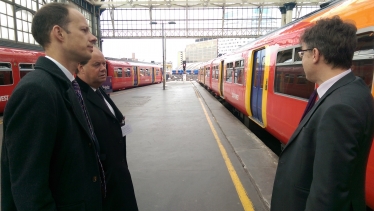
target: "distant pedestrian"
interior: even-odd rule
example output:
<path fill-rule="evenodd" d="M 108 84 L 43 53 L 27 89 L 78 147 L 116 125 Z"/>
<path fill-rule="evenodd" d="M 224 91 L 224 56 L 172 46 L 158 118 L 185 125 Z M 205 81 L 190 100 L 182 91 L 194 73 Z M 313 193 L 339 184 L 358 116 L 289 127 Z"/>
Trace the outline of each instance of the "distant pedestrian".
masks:
<path fill-rule="evenodd" d="M 271 211 L 347 211 L 351 210 L 360 211 L 366 210 L 365 199 L 365 180 L 366 168 L 369 152 L 373 137 L 374 121 L 374 115 L 373 98 L 368 88 L 362 80 L 351 72 L 352 61 L 357 42 L 356 28 L 353 24 L 345 23 L 337 16 L 329 19 L 318 20 L 315 25 L 307 29 L 300 39 L 302 49 L 299 53 L 307 79 L 319 86 L 314 98 L 310 100 L 310 111 L 306 111 L 298 127 L 288 142 L 279 158 L 278 167 L 275 178 L 271 204 Z M 315 102 L 318 94 L 319 99 L 313 107 L 311 102 Z"/>

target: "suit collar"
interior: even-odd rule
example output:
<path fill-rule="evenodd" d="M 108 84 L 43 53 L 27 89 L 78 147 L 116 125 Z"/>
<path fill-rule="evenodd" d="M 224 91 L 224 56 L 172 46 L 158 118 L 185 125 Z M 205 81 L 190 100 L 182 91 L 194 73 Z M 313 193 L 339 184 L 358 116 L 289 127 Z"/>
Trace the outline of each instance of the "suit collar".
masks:
<path fill-rule="evenodd" d="M 93 90 L 87 83 L 82 80 L 77 76 L 76 79 L 81 89 L 82 93 L 85 93 L 87 100 L 89 101 L 100 109 L 104 111 L 106 114 L 112 118 L 113 118 L 117 119 L 109 109 L 104 100 L 96 93 Z M 114 110 L 114 107 L 111 103 L 111 105 Z"/>
<path fill-rule="evenodd" d="M 323 103 L 326 98 L 336 90 L 343 86 L 344 86 L 350 83 L 356 79 L 354 78 L 356 78 L 352 72 L 349 73 L 340 79 L 330 87 L 327 91 L 316 103 L 308 113 L 302 120 L 299 124 L 295 131 L 290 138 L 288 142 L 283 151 L 285 151 L 288 146 L 293 142 L 303 127 L 307 124 L 309 120 L 312 116 L 318 107 Z"/>
<path fill-rule="evenodd" d="M 71 87 L 71 82 L 69 79 L 57 65 L 51 60 L 43 56 L 39 57 L 35 65 L 36 70 L 37 69 L 40 69 L 46 72 L 51 75 L 55 78 L 62 82 L 68 87 L 65 88 Z"/>

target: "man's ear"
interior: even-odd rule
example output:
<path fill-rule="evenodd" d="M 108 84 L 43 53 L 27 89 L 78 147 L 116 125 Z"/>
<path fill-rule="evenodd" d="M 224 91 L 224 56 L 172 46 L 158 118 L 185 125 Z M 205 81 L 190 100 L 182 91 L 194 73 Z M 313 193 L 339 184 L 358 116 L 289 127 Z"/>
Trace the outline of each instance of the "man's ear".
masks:
<path fill-rule="evenodd" d="M 80 74 L 84 74 L 85 70 L 84 71 L 83 65 L 79 64 L 78 65 L 76 73 L 77 75 Z"/>
<path fill-rule="evenodd" d="M 64 34 L 65 32 L 60 26 L 56 25 L 52 28 L 51 33 L 51 34 L 53 38 L 58 40 L 62 42 L 63 40 L 64 42 Z"/>
<path fill-rule="evenodd" d="M 320 57 L 321 55 L 318 49 L 317 48 L 313 48 L 312 52 L 313 54 L 313 63 L 318 63 L 321 58 Z"/>

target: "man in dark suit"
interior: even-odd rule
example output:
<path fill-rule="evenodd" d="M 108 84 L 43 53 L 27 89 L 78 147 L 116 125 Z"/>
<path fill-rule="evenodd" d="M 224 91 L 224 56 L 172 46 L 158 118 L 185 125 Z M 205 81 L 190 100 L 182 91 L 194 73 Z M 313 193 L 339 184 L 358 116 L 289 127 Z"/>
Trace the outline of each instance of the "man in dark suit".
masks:
<path fill-rule="evenodd" d="M 319 85 L 317 89 L 319 99 L 311 109 L 302 119 L 298 127 L 288 142 L 280 156 L 274 184 L 271 205 L 271 211 L 346 211 L 350 210 L 365 211 L 365 175 L 368 156 L 373 137 L 374 117 L 373 99 L 368 88 L 360 78 L 354 76 L 350 69 L 357 42 L 356 33 L 357 29 L 353 24 L 345 23 L 337 16 L 330 19 L 320 19 L 316 24 L 305 31 L 301 38 L 301 49 L 299 53 L 307 79 Z"/>
<path fill-rule="evenodd" d="M 1 210 L 6 211 L 26 210 L 31 211 L 49 210 L 74 211 L 83 210 L 102 211 L 102 186 L 100 180 L 100 171 L 95 143 L 83 110 L 72 85 L 73 75 L 79 62 L 90 59 L 97 38 L 90 33 L 86 18 L 71 4 L 52 3 L 44 6 L 34 14 L 32 25 L 32 33 L 36 41 L 44 48 L 46 57 L 40 57 L 36 63 L 34 71 L 26 75 L 16 87 L 5 109 L 3 121 L 3 128 L 4 132 L 1 161 Z"/>
<path fill-rule="evenodd" d="M 138 210 L 137 204 L 134 192 L 131 176 L 128 168 L 126 156 L 126 136 L 122 132 L 121 128 L 125 127 L 124 117 L 120 111 L 110 98 L 105 93 L 101 86 L 106 79 L 106 61 L 99 49 L 94 48 L 91 59 L 78 65 L 76 80 L 81 88 L 83 97 L 92 121 L 94 130 L 100 145 L 102 159 L 106 177 L 107 191 L 107 196 L 103 201 L 103 210 L 112 211 Z"/>

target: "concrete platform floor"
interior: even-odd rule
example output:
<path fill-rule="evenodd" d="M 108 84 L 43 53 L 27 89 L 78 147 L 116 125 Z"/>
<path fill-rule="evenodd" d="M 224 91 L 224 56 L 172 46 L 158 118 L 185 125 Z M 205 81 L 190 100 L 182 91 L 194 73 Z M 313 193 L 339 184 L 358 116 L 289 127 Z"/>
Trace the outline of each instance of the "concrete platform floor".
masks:
<path fill-rule="evenodd" d="M 223 106 L 202 87 L 196 82 L 171 81 L 166 83 L 166 90 L 162 90 L 162 84 L 136 88 L 113 93 L 111 97 L 126 117 L 126 122 L 131 125 L 133 132 L 127 136 L 127 152 L 129 167 L 132 176 L 139 209 L 143 211 L 192 210 L 202 211 L 269 210 L 272 187 L 278 158 L 255 136 Z"/>
<path fill-rule="evenodd" d="M 143 211 L 220 211 L 252 210 L 261 211 L 269 210 L 273 181 L 278 160 L 276 156 L 255 136 L 225 108 L 202 87 L 196 82 L 171 81 L 166 83 L 166 90 L 162 90 L 162 84 L 147 86 L 115 92 L 111 96 L 115 103 L 126 117 L 126 122 L 131 125 L 133 132 L 127 136 L 127 150 L 128 162 L 133 181 L 139 209 Z M 0 117 L 0 135 L 2 138 L 2 117 Z"/>

